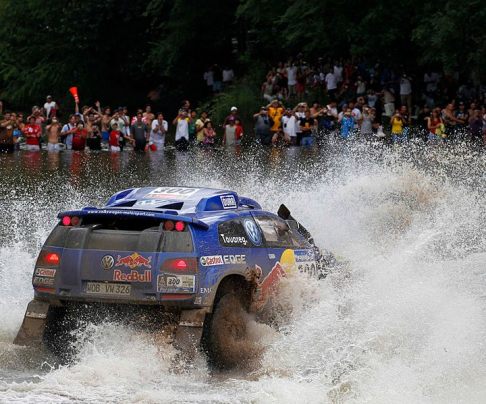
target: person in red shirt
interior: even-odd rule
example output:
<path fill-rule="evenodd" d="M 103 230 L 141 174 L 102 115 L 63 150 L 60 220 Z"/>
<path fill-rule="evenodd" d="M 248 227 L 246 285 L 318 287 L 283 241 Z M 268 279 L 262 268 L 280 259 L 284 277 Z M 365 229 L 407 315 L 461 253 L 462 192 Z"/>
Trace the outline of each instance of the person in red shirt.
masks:
<path fill-rule="evenodd" d="M 236 131 L 235 129 L 236 143 L 239 145 L 243 136 L 243 128 L 241 122 L 241 120 L 237 118 L 236 120 L 235 118 Z"/>
<path fill-rule="evenodd" d="M 118 126 L 117 122 L 112 124 L 112 129 L 113 129 L 110 133 L 109 137 L 109 141 L 110 151 L 115 152 L 119 152 L 121 151 L 120 146 L 120 138 L 122 137 L 133 145 L 134 141 L 131 137 L 123 135 L 119 129 L 118 131 Z"/>
<path fill-rule="evenodd" d="M 88 135 L 88 131 L 87 130 L 84 126 L 84 122 L 79 122 L 77 125 L 75 132 L 73 133 L 72 146 L 72 150 L 79 151 L 84 151 L 86 144 L 86 140 Z"/>
<path fill-rule="evenodd" d="M 40 151 L 40 143 L 39 141 L 42 131 L 41 127 L 35 123 L 37 119 L 33 116 L 28 117 L 28 124 L 24 126 L 23 132 L 26 137 L 27 150 L 36 151 Z"/>

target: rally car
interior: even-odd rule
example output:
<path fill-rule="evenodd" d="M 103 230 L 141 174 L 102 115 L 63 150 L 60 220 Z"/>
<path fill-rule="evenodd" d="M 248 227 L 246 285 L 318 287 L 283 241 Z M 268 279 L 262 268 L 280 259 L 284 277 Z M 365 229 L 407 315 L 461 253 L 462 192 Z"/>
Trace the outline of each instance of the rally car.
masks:
<path fill-rule="evenodd" d="M 109 311 L 121 313 L 120 319 L 153 319 L 152 323 L 166 322 L 174 324 L 174 342 L 181 351 L 189 352 L 201 343 L 209 358 L 217 362 L 223 357 L 216 313 L 231 301 L 237 301 L 246 312 L 263 310 L 274 294 L 280 279 L 293 272 L 300 272 L 315 276 L 325 276 L 325 266 L 332 264 L 332 255 L 324 257 L 314 245 L 312 238 L 282 204 L 277 215 L 263 210 L 256 201 L 228 190 L 188 187 L 149 187 L 127 189 L 113 195 L 103 208 L 90 207 L 58 213 L 59 221 L 43 246 L 36 262 L 32 280 L 35 296 L 28 306 L 15 343 L 21 345 L 43 344 L 61 356 L 70 349 L 65 342 L 71 340 L 66 330 L 73 331 L 67 315 L 77 321 L 82 318 L 80 311 L 92 319 L 102 317 L 99 313 Z M 234 338 L 242 338 L 241 333 L 237 332 Z"/>

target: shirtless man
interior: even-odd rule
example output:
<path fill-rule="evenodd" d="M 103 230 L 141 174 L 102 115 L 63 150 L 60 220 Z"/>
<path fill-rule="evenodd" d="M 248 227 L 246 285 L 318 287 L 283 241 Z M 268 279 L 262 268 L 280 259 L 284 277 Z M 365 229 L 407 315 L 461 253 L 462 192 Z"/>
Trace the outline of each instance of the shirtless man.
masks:
<path fill-rule="evenodd" d="M 46 126 L 46 131 L 48 139 L 47 150 L 50 152 L 55 152 L 59 151 L 59 138 L 61 127 L 61 125 L 55 116 L 53 118 L 50 124 Z"/>

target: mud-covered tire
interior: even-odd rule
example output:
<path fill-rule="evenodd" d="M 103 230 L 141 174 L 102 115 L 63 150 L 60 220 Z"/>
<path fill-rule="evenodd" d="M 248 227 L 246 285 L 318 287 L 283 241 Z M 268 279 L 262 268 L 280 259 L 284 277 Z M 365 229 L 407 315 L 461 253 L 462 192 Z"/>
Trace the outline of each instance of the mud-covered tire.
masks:
<path fill-rule="evenodd" d="M 209 364 L 218 369 L 247 368 L 258 357 L 261 352 L 260 348 L 252 339 L 248 327 L 252 318 L 247 309 L 247 305 L 243 298 L 236 291 L 231 291 L 220 297 L 212 314 L 209 319 L 208 326 L 205 331 L 205 346 Z"/>
<path fill-rule="evenodd" d="M 64 365 L 70 362 L 74 359 L 76 352 L 74 345 L 76 341 L 74 331 L 76 328 L 76 320 L 72 314 L 67 311 L 65 307 L 59 308 L 54 308 L 50 307 L 47 318 L 46 327 L 43 339 L 45 347 L 58 359 L 60 364 Z"/>

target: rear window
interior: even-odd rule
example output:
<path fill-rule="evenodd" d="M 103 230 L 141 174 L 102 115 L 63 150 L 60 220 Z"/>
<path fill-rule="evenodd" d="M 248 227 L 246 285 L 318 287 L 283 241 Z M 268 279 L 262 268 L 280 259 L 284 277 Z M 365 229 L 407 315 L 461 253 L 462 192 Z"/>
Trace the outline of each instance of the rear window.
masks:
<path fill-rule="evenodd" d="M 191 233 L 188 227 L 183 231 L 167 231 L 163 229 L 163 222 L 150 220 L 112 220 L 94 220 L 84 221 L 80 226 L 70 227 L 59 225 L 53 230 L 44 245 L 51 246 L 80 249 L 123 251 L 129 251 L 152 252 L 156 251 L 167 252 L 193 252 L 193 242 Z"/>

